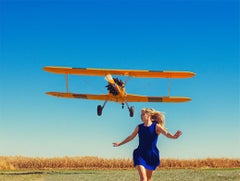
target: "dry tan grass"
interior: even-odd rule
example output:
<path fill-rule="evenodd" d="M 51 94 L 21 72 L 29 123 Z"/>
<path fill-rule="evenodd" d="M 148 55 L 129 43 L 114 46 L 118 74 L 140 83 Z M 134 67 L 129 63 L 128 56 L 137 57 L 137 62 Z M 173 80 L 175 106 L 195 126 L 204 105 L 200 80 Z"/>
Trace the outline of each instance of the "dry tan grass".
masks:
<path fill-rule="evenodd" d="M 240 159 L 219 158 L 207 158 L 205 159 L 194 159 L 190 160 L 174 159 L 162 159 L 161 162 L 161 167 L 166 168 L 240 168 Z"/>
<path fill-rule="evenodd" d="M 26 170 L 49 169 L 129 169 L 133 168 L 133 164 L 131 159 L 108 159 L 96 157 L 69 157 L 47 158 L 32 157 L 14 156 L 0 156 L 0 170 L 23 170 L 28 169 Z M 205 159 L 188 160 L 174 159 L 161 159 L 161 165 L 160 169 L 169 168 L 240 168 L 240 159 L 216 158 L 209 158 Z"/>

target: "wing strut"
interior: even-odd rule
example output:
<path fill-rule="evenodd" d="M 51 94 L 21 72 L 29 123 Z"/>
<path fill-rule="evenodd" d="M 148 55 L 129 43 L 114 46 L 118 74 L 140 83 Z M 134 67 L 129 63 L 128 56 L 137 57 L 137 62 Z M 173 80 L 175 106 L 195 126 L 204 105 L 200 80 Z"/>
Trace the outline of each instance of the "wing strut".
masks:
<path fill-rule="evenodd" d="M 69 93 L 68 78 L 68 74 L 65 74 L 66 84 L 66 92 Z"/>
<path fill-rule="evenodd" d="M 129 81 L 131 77 L 129 75 L 124 82 L 124 85 L 126 85 L 128 81 Z"/>

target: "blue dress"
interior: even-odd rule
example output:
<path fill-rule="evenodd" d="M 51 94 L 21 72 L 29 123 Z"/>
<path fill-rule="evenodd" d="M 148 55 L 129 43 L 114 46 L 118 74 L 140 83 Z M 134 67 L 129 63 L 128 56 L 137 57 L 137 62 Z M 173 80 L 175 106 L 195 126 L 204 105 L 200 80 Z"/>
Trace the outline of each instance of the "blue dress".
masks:
<path fill-rule="evenodd" d="M 141 165 L 145 167 L 146 169 L 151 170 L 155 170 L 157 166 L 161 165 L 160 164 L 159 151 L 156 145 L 157 144 L 158 136 L 156 133 L 155 129 L 156 127 L 156 123 L 154 122 L 148 127 L 144 126 L 144 124 L 142 124 L 138 125 L 138 126 L 139 146 L 135 149 L 133 153 L 134 167 L 138 165 Z"/>

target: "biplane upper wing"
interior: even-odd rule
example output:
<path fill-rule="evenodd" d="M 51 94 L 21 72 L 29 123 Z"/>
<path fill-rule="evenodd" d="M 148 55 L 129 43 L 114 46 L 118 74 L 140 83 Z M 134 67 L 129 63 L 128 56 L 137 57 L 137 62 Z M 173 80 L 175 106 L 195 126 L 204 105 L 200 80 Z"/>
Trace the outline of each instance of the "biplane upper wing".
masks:
<path fill-rule="evenodd" d="M 81 94 L 75 93 L 57 92 L 47 92 L 46 94 L 53 96 L 67 98 L 90 99 L 88 100 L 106 100 L 110 101 L 121 102 L 122 103 L 126 101 L 129 102 L 186 102 L 191 100 L 191 98 L 186 97 L 182 97 L 164 96 L 163 97 L 157 96 L 146 96 L 131 94 L 126 94 L 128 95 L 124 99 L 120 97 L 109 95 L 111 94 Z"/>
<path fill-rule="evenodd" d="M 105 76 L 108 74 L 124 76 L 138 77 L 141 78 L 189 78 L 193 77 L 196 73 L 185 71 L 165 71 L 145 70 L 129 70 L 111 69 L 107 69 L 87 68 L 81 68 L 65 67 L 47 66 L 42 69 L 48 72 L 59 74 L 70 74 L 79 75 L 98 76 Z"/>

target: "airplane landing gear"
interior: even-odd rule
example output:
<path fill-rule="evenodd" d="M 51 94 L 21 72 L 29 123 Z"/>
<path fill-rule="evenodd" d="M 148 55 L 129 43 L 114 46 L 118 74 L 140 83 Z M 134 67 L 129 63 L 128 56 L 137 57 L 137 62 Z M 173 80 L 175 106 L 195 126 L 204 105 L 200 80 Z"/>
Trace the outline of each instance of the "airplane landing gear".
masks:
<path fill-rule="evenodd" d="M 128 103 L 126 101 L 125 103 L 129 111 L 130 115 L 130 117 L 133 117 L 134 115 L 134 107 L 133 106 L 129 107 Z"/>
<path fill-rule="evenodd" d="M 97 108 L 97 115 L 100 116 L 102 115 L 102 111 L 105 106 L 107 102 L 107 100 L 106 100 L 103 105 L 104 106 L 98 105 Z"/>
<path fill-rule="evenodd" d="M 129 109 L 130 117 L 133 117 L 134 115 L 134 107 L 132 105 Z"/>
<path fill-rule="evenodd" d="M 103 115 L 102 114 L 103 107 L 100 105 L 98 105 L 97 108 L 97 115 L 99 116 Z"/>
<path fill-rule="evenodd" d="M 100 116 L 102 115 L 102 111 L 107 102 L 106 100 L 103 105 L 104 106 L 98 105 L 97 108 L 97 115 Z M 134 107 L 133 106 L 129 107 L 128 103 L 126 101 L 125 104 L 126 104 L 129 111 L 130 118 L 131 117 L 135 116 L 134 115 Z M 122 108 L 124 108 L 124 104 L 123 102 L 122 104 Z"/>

